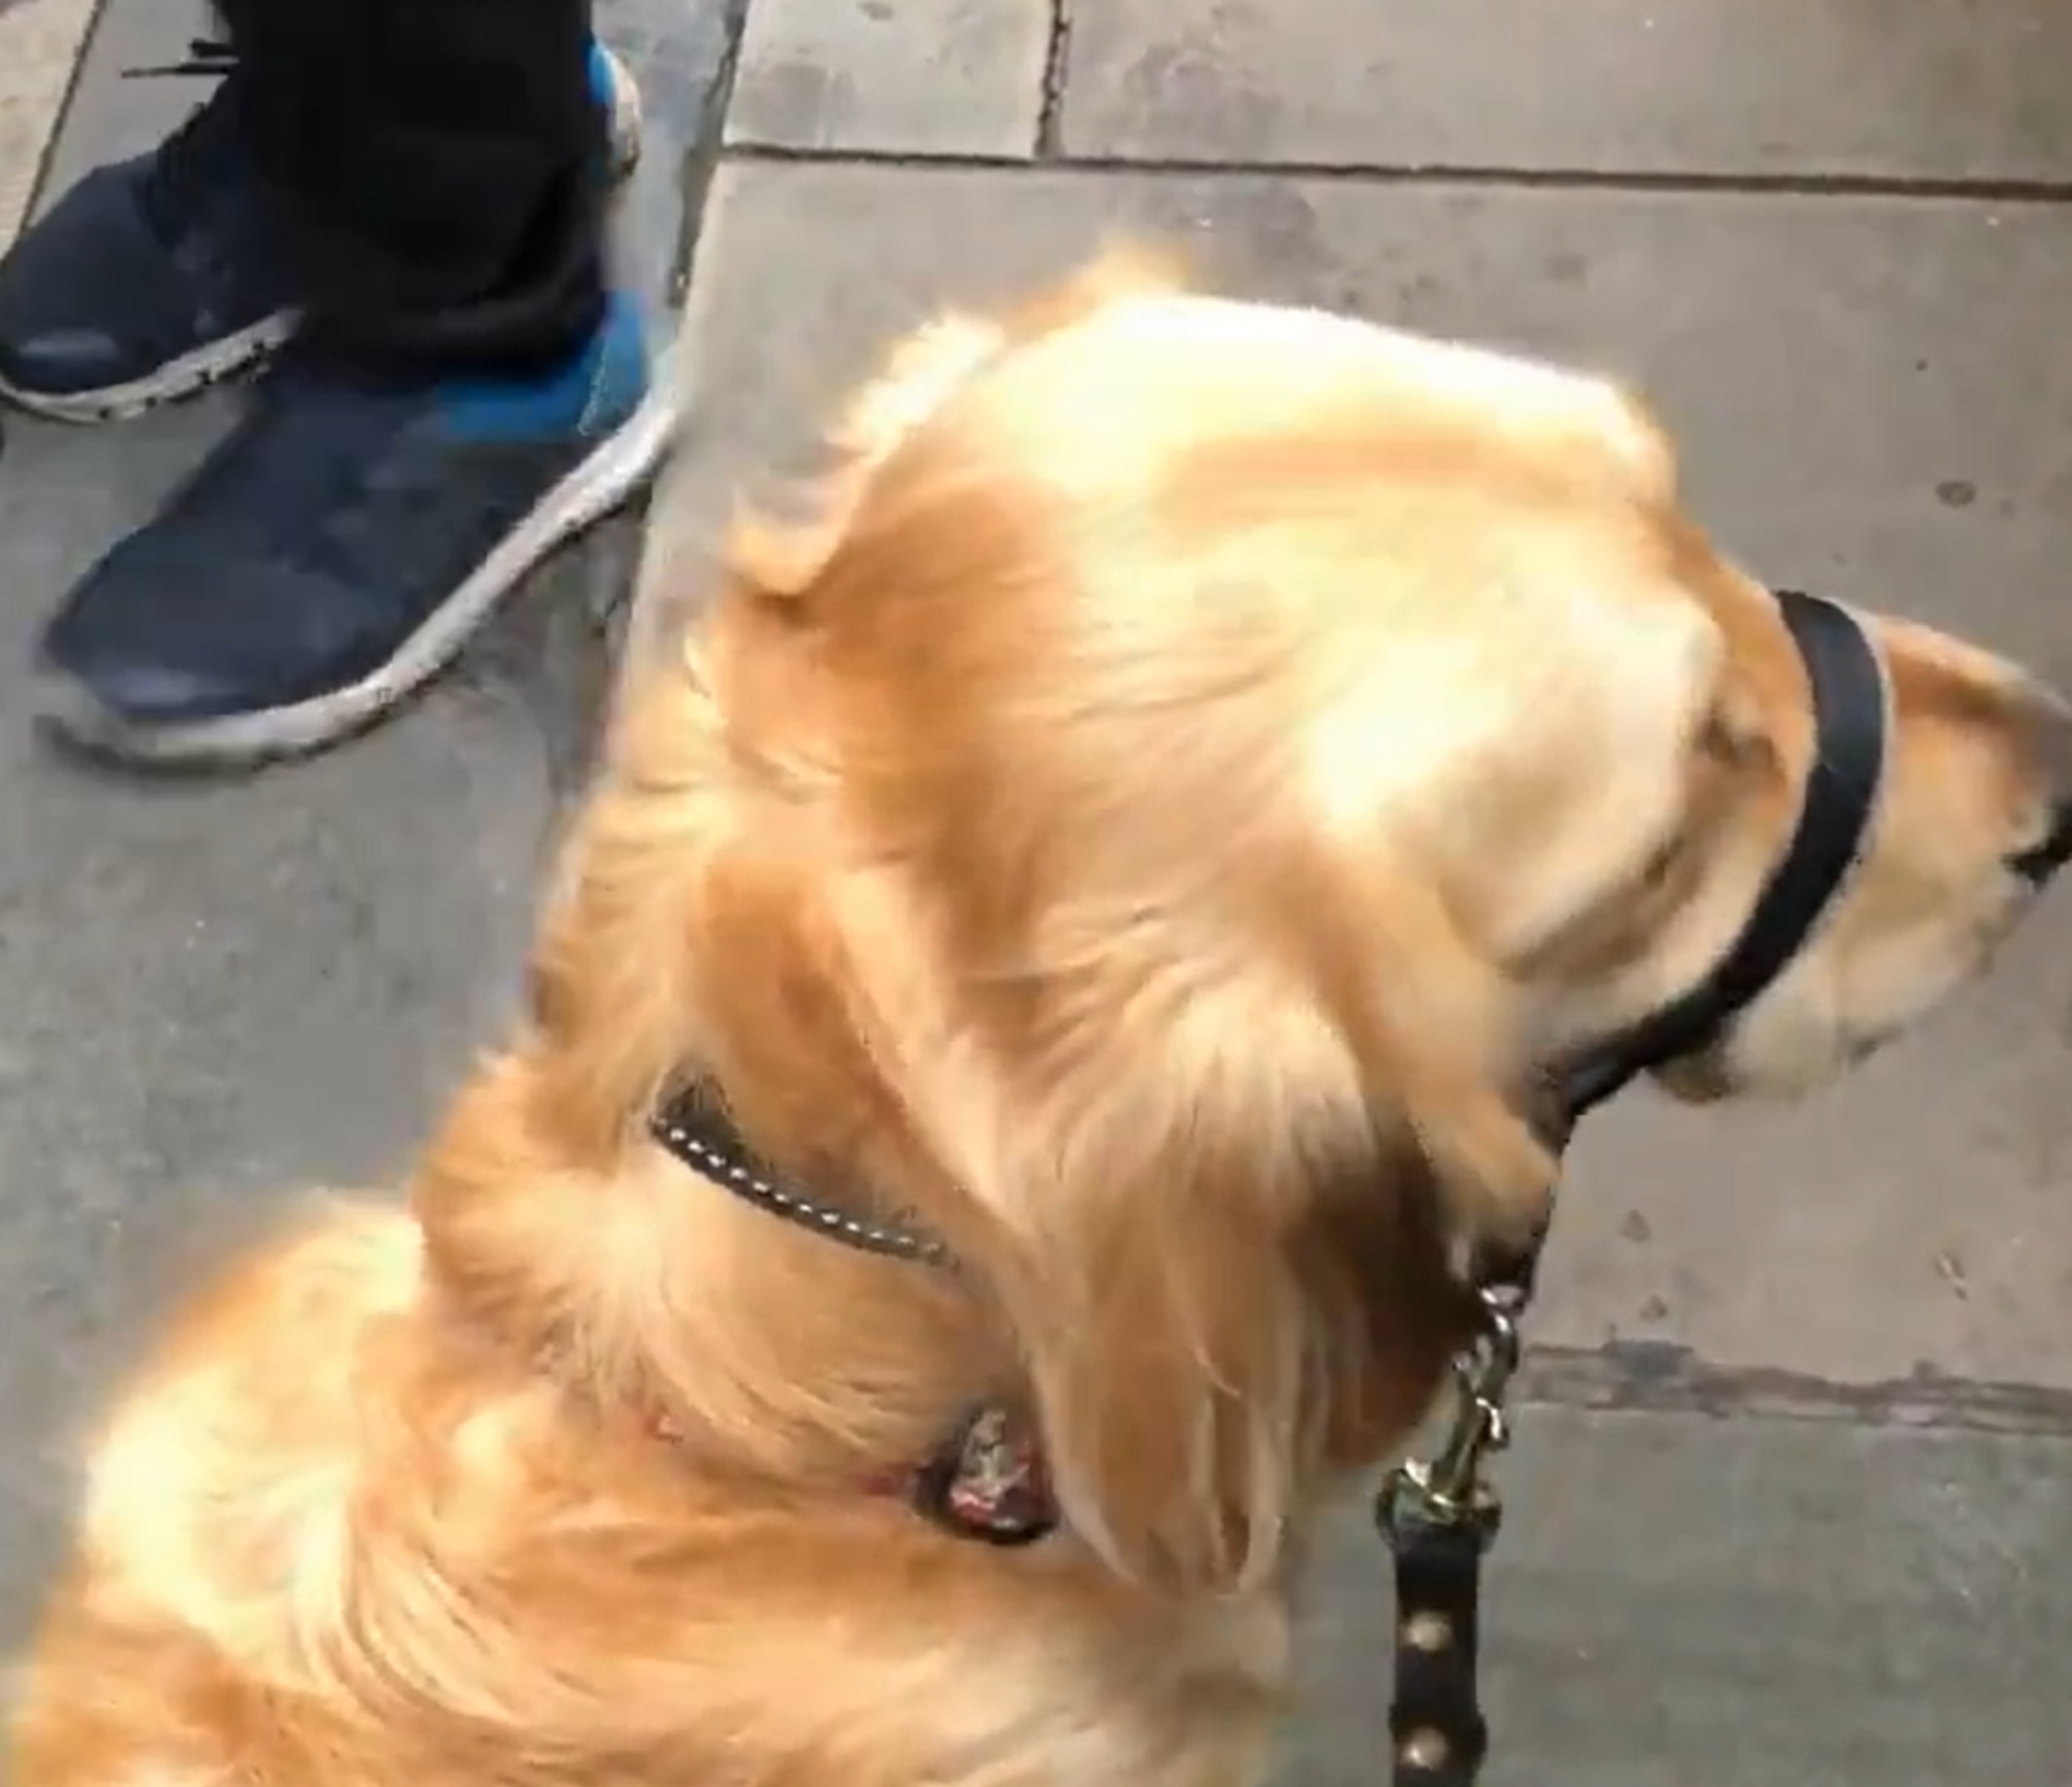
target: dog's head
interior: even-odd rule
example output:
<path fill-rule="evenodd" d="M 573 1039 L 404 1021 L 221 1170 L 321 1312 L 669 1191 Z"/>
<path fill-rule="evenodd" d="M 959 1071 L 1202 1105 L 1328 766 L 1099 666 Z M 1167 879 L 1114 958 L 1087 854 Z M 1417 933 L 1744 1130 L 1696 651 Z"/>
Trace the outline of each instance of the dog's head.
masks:
<path fill-rule="evenodd" d="M 1319 1457 L 1354 1457 L 1401 1434 L 1451 1342 L 1442 1229 L 1516 1237 L 1538 1219 L 1555 1169 L 1531 1121 L 1534 1085 L 1699 984 L 1740 933 L 1797 827 L 1816 735 L 1805 670 L 1767 589 L 1716 553 L 1679 511 L 1671 447 L 1633 400 L 1596 380 L 1326 316 L 1095 280 L 1025 323 L 945 322 L 911 341 L 849 420 L 849 463 L 816 525 L 744 535 L 732 586 L 684 650 L 641 684 L 543 965 L 541 1009 L 610 1111 L 635 1110 L 689 1054 L 720 1065 L 774 1153 L 818 1161 L 900 1130 L 925 1210 L 970 1259 L 1029 1366 L 1071 1517 L 1119 1566 L 1188 1583 L 1256 1578 Z M 2015 668 L 1922 627 L 1878 620 L 1889 740 L 1861 860 L 1785 973 L 1664 1079 L 1691 1095 L 1810 1087 L 1896 1031 L 1982 962 L 2066 851 L 2072 719 Z"/>

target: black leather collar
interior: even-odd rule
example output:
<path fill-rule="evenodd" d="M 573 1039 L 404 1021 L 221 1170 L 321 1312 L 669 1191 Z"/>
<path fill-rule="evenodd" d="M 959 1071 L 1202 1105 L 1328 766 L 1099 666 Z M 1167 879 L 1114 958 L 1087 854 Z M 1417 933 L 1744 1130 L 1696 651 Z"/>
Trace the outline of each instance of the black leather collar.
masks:
<path fill-rule="evenodd" d="M 1568 1066 L 1560 1081 L 1560 1101 L 1568 1128 L 1644 1072 L 1707 1048 L 1788 969 L 1836 903 L 1866 845 L 1885 769 L 1889 726 L 1889 692 L 1882 658 L 1857 618 L 1839 604 L 1790 590 L 1775 597 L 1807 674 L 1814 721 L 1814 750 L 1795 833 L 1737 938 L 1701 983 L 1622 1034 L 1607 1039 Z"/>

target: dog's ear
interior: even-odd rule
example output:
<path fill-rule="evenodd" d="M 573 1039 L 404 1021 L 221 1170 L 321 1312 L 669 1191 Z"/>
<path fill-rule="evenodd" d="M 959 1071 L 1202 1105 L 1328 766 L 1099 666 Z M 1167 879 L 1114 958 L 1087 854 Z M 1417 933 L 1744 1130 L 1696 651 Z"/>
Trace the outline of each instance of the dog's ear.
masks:
<path fill-rule="evenodd" d="M 1283 1529 L 1326 1437 L 1333 1369 L 1362 1352 L 1352 1300 L 1321 1297 L 1302 1280 L 1297 1248 L 1322 1183 L 1360 1179 L 1372 1163 L 1352 1083 L 1333 1042 L 1297 1013 L 1264 1014 L 1238 997 L 1177 987 L 1117 1033 L 1066 1044 L 1072 1067 L 1004 1093 L 1003 1158 L 990 1164 L 1002 1243 L 998 1258 L 980 1263 L 1007 1307 L 1031 1374 L 1050 1461 L 1068 1520 L 1120 1575 L 1173 1593 L 1222 1592 L 1270 1581 L 1281 1566 Z M 1087 1010 L 1121 1012 L 1097 995 Z"/>
<path fill-rule="evenodd" d="M 1554 1165 L 1502 1090 L 1501 1001 L 1436 902 L 1398 889 L 1337 935 L 1317 899 L 1280 927 L 1287 947 L 1221 966 L 1175 940 L 1158 961 L 1117 945 L 1090 975 L 1114 981 L 1031 996 L 1049 1007 L 999 1059 L 1037 1063 L 1031 1078 L 1005 1091 L 999 1129 L 1013 1156 L 990 1164 L 1010 1247 L 995 1277 L 1015 1320 L 1067 1516 L 1117 1571 L 1184 1592 L 1225 1592 L 1271 1581 L 1282 1565 L 1285 1527 L 1333 1468 L 1379 1462 L 1423 1415 L 1462 1328 L 1465 1296 L 1447 1267 L 1449 1241 L 1520 1239 L 1542 1216 Z M 1103 1015 L 1104 1030 L 1079 1029 L 1057 1011 Z"/>
<path fill-rule="evenodd" d="M 1493 1219 L 1506 1234 L 1529 1223 L 1547 1186 L 1547 1158 L 1468 1052 L 1440 1045 L 1465 1017 L 1424 986 L 1435 969 L 1434 938 L 1397 936 L 1426 946 L 1425 959 L 1391 963 L 1374 941 L 1338 988 L 1315 978 L 1331 952 L 1280 958 L 1275 972 L 1214 970 L 1177 944 L 1165 964 L 1107 962 L 1119 984 L 1077 987 L 1058 1007 L 1103 1016 L 1101 1034 L 1051 1017 L 1034 1022 L 1051 1047 L 1005 1049 L 1000 1059 L 1038 1063 L 1032 1077 L 1004 1091 L 1000 1147 L 1014 1151 L 980 1172 L 1000 1203 L 1006 1256 L 987 1270 L 1011 1308 L 1068 1519 L 1119 1573 L 1174 1592 L 1222 1593 L 1270 1583 L 1284 1565 L 1283 1534 L 1332 1468 L 1374 1463 L 1401 1441 L 1429 1404 L 1460 1328 L 1461 1292 L 1446 1268 L 1448 1231 Z"/>

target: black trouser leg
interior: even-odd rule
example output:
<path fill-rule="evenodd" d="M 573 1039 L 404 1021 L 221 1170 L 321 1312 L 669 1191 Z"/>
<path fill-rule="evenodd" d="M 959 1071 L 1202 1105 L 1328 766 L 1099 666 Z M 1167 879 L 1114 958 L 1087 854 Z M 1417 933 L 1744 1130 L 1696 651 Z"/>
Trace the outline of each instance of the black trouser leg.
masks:
<path fill-rule="evenodd" d="M 607 126 L 588 84 L 589 0 L 219 0 L 237 57 L 251 152 L 277 217 L 279 238 L 302 284 L 309 338 L 371 367 L 445 368 L 526 363 L 567 352 L 593 327 L 601 308 Z"/>

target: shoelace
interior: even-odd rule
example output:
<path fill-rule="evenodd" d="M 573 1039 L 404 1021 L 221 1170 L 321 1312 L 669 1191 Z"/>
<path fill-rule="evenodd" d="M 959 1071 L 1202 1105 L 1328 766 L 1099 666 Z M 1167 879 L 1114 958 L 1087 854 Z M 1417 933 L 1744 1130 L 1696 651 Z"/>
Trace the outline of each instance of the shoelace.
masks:
<path fill-rule="evenodd" d="M 234 127 L 221 87 L 166 138 L 156 154 L 143 197 L 159 230 L 170 240 L 178 236 L 192 214 L 197 195 L 206 190 L 210 176 L 235 145 Z M 233 46 L 224 39 L 191 38 L 186 58 L 174 63 L 125 69 L 122 78 L 211 77 L 221 79 L 234 71 L 238 60 Z"/>
<path fill-rule="evenodd" d="M 187 58 L 180 62 L 167 64 L 130 68 L 123 71 L 123 78 L 148 78 L 168 76 L 222 75 L 228 73 L 238 60 L 233 46 L 226 40 L 203 38 L 189 39 Z"/>

